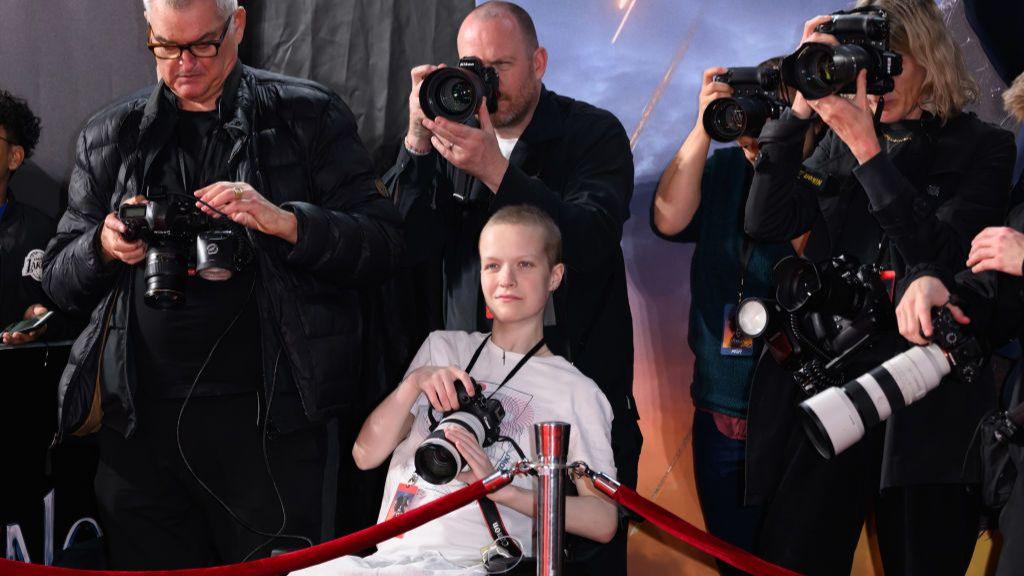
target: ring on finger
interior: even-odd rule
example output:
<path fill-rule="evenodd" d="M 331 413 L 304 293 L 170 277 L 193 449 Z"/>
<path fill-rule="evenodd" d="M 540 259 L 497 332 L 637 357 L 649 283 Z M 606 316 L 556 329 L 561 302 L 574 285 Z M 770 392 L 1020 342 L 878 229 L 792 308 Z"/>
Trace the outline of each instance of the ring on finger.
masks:
<path fill-rule="evenodd" d="M 233 188 L 234 196 L 234 200 L 239 201 L 243 199 L 244 189 L 239 185 L 235 185 Z"/>

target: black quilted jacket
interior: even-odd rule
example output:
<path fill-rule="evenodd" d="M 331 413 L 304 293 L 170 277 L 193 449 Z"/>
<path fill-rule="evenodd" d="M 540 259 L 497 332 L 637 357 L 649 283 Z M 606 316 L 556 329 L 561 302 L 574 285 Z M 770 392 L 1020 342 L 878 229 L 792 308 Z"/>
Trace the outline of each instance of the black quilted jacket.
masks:
<path fill-rule="evenodd" d="M 293 429 L 347 407 L 358 390 L 364 326 L 361 315 L 361 292 L 390 274 L 402 252 L 398 212 L 378 191 L 370 157 L 359 138 L 352 113 L 338 96 L 318 84 L 249 68 L 239 63 L 228 79 L 218 107 L 222 129 L 230 140 L 227 171 L 233 180 L 247 182 L 272 201 L 297 215 L 299 242 L 293 246 L 277 238 L 255 233 L 258 270 L 258 298 L 264 387 L 270 391 L 291 391 L 293 400 L 276 402 L 270 416 L 279 429 Z M 131 268 L 118 262 L 106 266 L 101 262 L 98 239 L 103 220 L 125 200 L 144 192 L 151 163 L 174 132 L 177 107 L 170 91 L 162 86 L 130 97 L 98 113 L 88 123 L 77 142 L 76 161 L 70 181 L 68 206 L 44 258 L 43 289 L 64 310 L 91 315 L 89 324 L 76 341 L 59 387 L 60 425 L 58 436 L 90 432 L 99 420 L 127 436 L 137 426 L 133 400 L 137 387 L 129 332 L 132 296 Z"/>

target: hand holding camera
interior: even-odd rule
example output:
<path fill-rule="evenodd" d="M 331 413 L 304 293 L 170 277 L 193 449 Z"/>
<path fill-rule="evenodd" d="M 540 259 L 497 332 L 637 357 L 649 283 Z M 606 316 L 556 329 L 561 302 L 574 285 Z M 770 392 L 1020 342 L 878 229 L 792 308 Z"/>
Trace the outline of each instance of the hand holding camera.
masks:
<path fill-rule="evenodd" d="M 410 97 L 410 125 L 405 144 L 415 151 L 427 150 L 424 138 L 451 164 L 481 181 L 492 191 L 496 193 L 509 163 L 501 153 L 490 117 L 497 109 L 500 96 L 498 75 L 493 67 L 485 66 L 479 58 L 463 57 L 457 67 L 423 65 L 412 70 L 413 91 Z M 479 128 L 468 125 L 476 116 L 479 121 Z"/>
<path fill-rule="evenodd" d="M 932 276 L 922 276 L 913 281 L 905 292 L 896 310 L 897 321 L 900 333 L 907 340 L 917 345 L 923 346 L 928 345 L 933 334 L 932 309 L 944 306 L 949 309 L 954 319 L 961 324 L 966 324 L 971 321 L 958 306 L 949 303 L 950 293 L 941 280 Z"/>
<path fill-rule="evenodd" d="M 225 201 L 222 197 L 224 183 L 219 183 L 196 192 L 206 194 L 217 203 L 206 207 L 207 214 L 194 207 L 187 194 L 166 191 L 161 188 L 149 190 L 146 198 L 138 197 L 121 205 L 110 230 L 118 230 L 116 241 L 130 246 L 137 245 L 144 255 L 145 263 L 144 277 L 146 282 L 145 301 L 149 306 L 160 309 L 180 307 L 185 301 L 186 278 L 194 273 L 209 281 L 225 281 L 248 266 L 253 258 L 253 247 L 240 225 L 240 208 L 229 208 L 224 202 L 237 205 L 244 201 L 243 188 L 237 183 L 232 183 L 228 192 L 235 199 Z M 219 211 L 231 217 L 235 222 L 219 221 L 207 215 Z M 130 265 L 141 261 L 132 254 Z M 270 204 L 260 196 L 261 202 Z M 245 216 L 254 218 L 248 211 Z"/>
<path fill-rule="evenodd" d="M 422 392 L 435 411 L 446 412 L 460 408 L 459 394 L 465 394 L 471 397 L 477 392 L 471 384 L 472 378 L 463 370 L 455 366 L 424 366 L 412 372 L 409 377 L 403 383 L 411 386 Z M 456 385 L 462 389 L 457 391 Z"/>
<path fill-rule="evenodd" d="M 814 43 L 830 45 L 839 45 L 838 40 L 832 35 L 817 31 L 818 27 L 833 20 L 831 15 L 819 15 L 805 22 L 802 37 L 797 50 L 799 50 L 809 43 Z M 807 100 L 802 92 L 798 91 L 792 102 L 792 108 L 793 112 L 798 118 L 805 119 L 809 118 L 813 111 L 808 104 Z"/>
<path fill-rule="evenodd" d="M 431 133 L 423 125 L 423 120 L 427 118 L 420 104 L 420 95 L 421 87 L 425 78 L 437 70 L 444 68 L 445 64 L 437 65 L 428 64 L 415 67 L 411 70 L 412 88 L 409 98 L 409 125 L 405 142 L 406 146 L 419 153 L 428 153 L 430 148 Z"/>
<path fill-rule="evenodd" d="M 417 448 L 414 459 L 416 471 L 424 480 L 435 485 L 446 484 L 454 480 L 467 464 L 477 473 L 490 467 L 489 459 L 482 452 L 481 447 L 488 447 L 500 438 L 500 423 L 506 414 L 500 400 L 482 395 L 482 387 L 470 376 L 456 367 L 439 368 L 427 367 L 426 378 L 417 378 L 413 385 L 424 391 L 429 399 L 435 393 L 438 405 L 449 405 L 440 420 L 436 419 L 432 411 L 427 413 L 431 432 Z M 458 390 L 453 382 L 447 379 L 462 374 L 458 380 L 463 390 Z M 454 403 L 451 398 L 445 398 L 453 389 L 455 393 Z"/>
<path fill-rule="evenodd" d="M 480 180 L 493 192 L 497 192 L 509 164 L 501 153 L 486 105 L 481 105 L 479 111 L 480 129 L 438 117 L 434 120 L 424 119 L 422 124 L 434 134 L 430 142 L 442 157 L 456 167 Z"/>
<path fill-rule="evenodd" d="M 121 219 L 118 212 L 111 212 L 104 220 L 100 233 L 101 258 L 106 265 L 116 260 L 129 265 L 134 265 L 140 262 L 145 258 L 148 247 L 142 239 L 124 237 L 129 228 Z M 121 205 L 146 205 L 146 199 L 142 196 L 137 196 L 126 201 Z"/>
<path fill-rule="evenodd" d="M 278 237 L 292 244 L 297 244 L 297 220 L 294 214 L 277 206 L 268 200 L 246 182 L 229 182 L 221 181 L 197 190 L 194 194 L 198 200 L 195 207 L 213 219 L 220 218 L 222 213 L 238 224 L 265 234 Z"/>
<path fill-rule="evenodd" d="M 705 71 L 705 85 L 701 93 L 701 112 L 699 120 L 705 132 L 719 142 L 730 142 L 742 136 L 757 137 L 767 120 L 779 118 L 786 105 L 781 90 L 782 86 L 778 70 L 775 66 L 762 65 L 757 67 L 716 68 Z"/>

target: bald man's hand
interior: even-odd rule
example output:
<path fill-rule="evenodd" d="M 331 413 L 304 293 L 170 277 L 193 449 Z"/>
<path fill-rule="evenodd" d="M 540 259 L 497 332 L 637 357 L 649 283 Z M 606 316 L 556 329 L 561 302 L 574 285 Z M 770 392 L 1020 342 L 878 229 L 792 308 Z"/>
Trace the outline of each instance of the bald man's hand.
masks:
<path fill-rule="evenodd" d="M 420 88 L 425 77 L 431 73 L 445 66 L 444 64 L 438 65 L 427 64 L 415 67 L 411 70 L 412 88 L 409 98 L 409 125 L 405 142 L 405 146 L 414 152 L 420 154 L 425 154 L 430 151 L 432 133 L 422 124 L 426 117 L 420 105 L 419 96 Z"/>
<path fill-rule="evenodd" d="M 496 134 L 489 116 L 486 97 L 480 104 L 478 115 L 481 128 L 477 128 L 457 123 L 439 116 L 432 121 L 425 118 L 422 125 L 434 134 L 431 142 L 433 146 L 448 162 L 484 183 L 493 193 L 497 193 L 509 164 L 508 160 L 501 153 Z"/>

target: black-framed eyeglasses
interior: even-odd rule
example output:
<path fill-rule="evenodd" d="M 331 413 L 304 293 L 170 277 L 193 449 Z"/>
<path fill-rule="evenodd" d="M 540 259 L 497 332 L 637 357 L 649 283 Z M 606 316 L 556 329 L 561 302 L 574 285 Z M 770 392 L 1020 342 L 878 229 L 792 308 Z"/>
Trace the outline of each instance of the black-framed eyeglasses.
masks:
<path fill-rule="evenodd" d="M 2 140 L 8 144 L 10 146 L 18 146 L 20 145 L 16 142 L 6 137 L 2 136 L 0 136 L 0 140 Z"/>
<path fill-rule="evenodd" d="M 234 15 L 233 13 L 227 20 L 219 37 L 216 41 L 199 41 L 187 44 L 160 43 L 151 41 L 147 42 L 147 47 L 156 58 L 169 60 L 181 58 L 183 51 L 187 51 L 197 58 L 212 58 L 218 55 L 220 47 L 224 41 Z M 150 27 L 149 35 L 152 39 L 152 31 Z"/>

